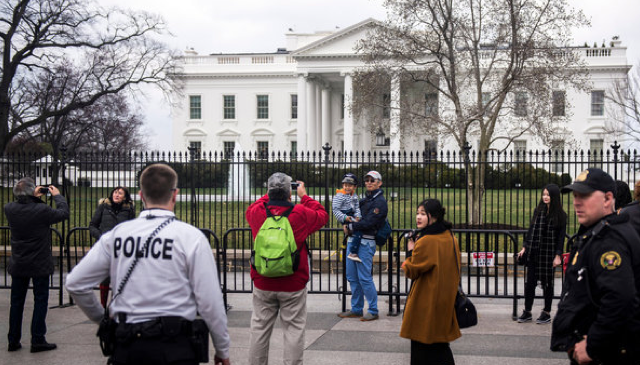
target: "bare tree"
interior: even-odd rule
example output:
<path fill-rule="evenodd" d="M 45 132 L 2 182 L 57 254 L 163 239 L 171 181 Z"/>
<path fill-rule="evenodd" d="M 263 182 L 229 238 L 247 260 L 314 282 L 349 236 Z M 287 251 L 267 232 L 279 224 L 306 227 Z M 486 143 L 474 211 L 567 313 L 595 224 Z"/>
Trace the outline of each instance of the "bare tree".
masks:
<path fill-rule="evenodd" d="M 167 33 L 163 20 L 157 16 L 144 12 L 125 11 L 118 9 L 102 9 L 92 0 L 5 0 L 0 7 L 0 38 L 2 42 L 2 57 L 0 87 L 0 151 L 4 151 L 10 140 L 21 133 L 57 118 L 64 118 L 75 112 L 93 105 L 106 96 L 127 92 L 138 94 L 142 85 L 151 84 L 159 86 L 168 95 L 179 88 L 178 80 L 171 76 L 176 74 L 176 54 L 155 38 Z M 52 83 L 59 68 L 70 68 L 77 77 L 65 84 L 63 79 Z M 46 96 L 51 92 L 65 93 L 63 97 L 54 95 Z"/>
<path fill-rule="evenodd" d="M 537 134 L 547 143 L 551 138 L 552 122 L 561 122 L 568 118 L 570 108 L 565 106 L 562 114 L 553 111 L 554 88 L 585 90 L 588 86 L 588 74 L 584 62 L 569 44 L 571 28 L 588 24 L 582 13 L 569 8 L 565 0 L 387 0 L 388 20 L 374 26 L 368 37 L 359 44 L 358 51 L 363 54 L 369 67 L 354 78 L 361 95 L 355 99 L 354 112 L 363 111 L 380 100 L 380 90 L 389 90 L 389 83 L 372 74 L 385 74 L 388 79 L 398 74 L 403 97 L 399 106 L 401 128 L 428 131 L 454 140 L 461 150 L 469 143 L 478 149 L 478 168 L 468 182 L 468 224 L 482 223 L 481 201 L 484 193 L 484 160 L 486 151 L 497 148 L 506 148 L 512 141 L 525 133 Z M 429 105 L 429 94 L 437 96 L 435 112 Z"/>
<path fill-rule="evenodd" d="M 608 133 L 635 141 L 640 141 L 640 63 L 634 67 L 633 72 L 629 72 L 626 79 L 616 81 L 612 89 L 605 92 L 605 98 L 611 105 L 607 107 L 608 115 L 611 115 L 611 120 L 606 124 L 605 129 Z"/>

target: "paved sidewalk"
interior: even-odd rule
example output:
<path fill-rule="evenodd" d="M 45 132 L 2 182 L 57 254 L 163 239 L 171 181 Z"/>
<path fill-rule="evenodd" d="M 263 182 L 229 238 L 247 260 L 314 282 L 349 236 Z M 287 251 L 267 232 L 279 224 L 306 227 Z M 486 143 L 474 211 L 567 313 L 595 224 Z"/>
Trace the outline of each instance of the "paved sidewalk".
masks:
<path fill-rule="evenodd" d="M 398 337 L 402 317 L 388 317 L 383 310 L 379 321 L 361 322 L 356 319 L 340 319 L 336 315 L 341 309 L 341 304 L 336 295 L 309 295 L 305 353 L 304 362 L 309 365 L 402 364 L 409 364 L 409 341 Z M 462 331 L 464 336 L 451 344 L 457 365 L 505 364 L 544 365 L 567 364 L 566 355 L 549 352 L 550 325 L 519 324 L 511 320 L 511 300 L 473 299 L 479 313 L 479 325 Z M 51 308 L 47 320 L 48 329 L 47 340 L 58 345 L 58 350 L 33 354 L 29 352 L 29 329 L 33 302 L 31 297 L 27 302 L 23 327 L 23 349 L 10 353 L 6 351 L 10 290 L 0 290 L 0 312 L 3 319 L 0 323 L 0 365 L 27 364 L 68 365 L 105 364 L 106 360 L 101 354 L 95 334 L 98 325 L 89 322 L 77 307 Z M 232 364 L 248 364 L 249 328 L 251 309 L 251 294 L 230 294 L 228 298 L 232 308 L 228 313 Z M 282 332 L 276 327 L 272 337 L 270 354 L 271 364 L 282 364 Z M 58 301 L 57 293 L 52 292 L 49 303 L 54 306 Z M 384 308 L 385 298 L 380 298 L 379 307 Z M 541 308 L 534 306 L 534 317 Z"/>

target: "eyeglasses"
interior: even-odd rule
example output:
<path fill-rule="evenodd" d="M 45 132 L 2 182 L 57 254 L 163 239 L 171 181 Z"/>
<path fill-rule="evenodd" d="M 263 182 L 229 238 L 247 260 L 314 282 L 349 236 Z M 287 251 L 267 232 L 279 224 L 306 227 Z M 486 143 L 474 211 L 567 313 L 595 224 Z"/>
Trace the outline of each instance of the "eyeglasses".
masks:
<path fill-rule="evenodd" d="M 367 178 L 369 179 L 365 179 L 364 182 L 367 183 L 372 183 L 376 181 L 376 180 L 372 178 Z"/>

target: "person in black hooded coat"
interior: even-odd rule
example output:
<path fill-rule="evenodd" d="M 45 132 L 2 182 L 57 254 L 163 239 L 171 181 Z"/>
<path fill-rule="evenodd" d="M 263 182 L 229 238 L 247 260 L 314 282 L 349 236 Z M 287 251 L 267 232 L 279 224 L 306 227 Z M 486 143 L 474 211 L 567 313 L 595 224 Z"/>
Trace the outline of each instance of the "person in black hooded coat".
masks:
<path fill-rule="evenodd" d="M 110 191 L 109 198 L 101 199 L 97 208 L 91 220 L 89 228 L 91 236 L 98 240 L 103 234 L 112 229 L 118 224 L 135 218 L 135 208 L 129 192 L 126 188 L 119 186 Z M 106 278 L 100 285 L 100 296 L 102 305 L 106 306 L 108 298 L 110 279 Z"/>
<path fill-rule="evenodd" d="M 543 289 L 544 301 L 544 308 L 535 323 L 542 324 L 548 323 L 552 320 L 550 314 L 554 290 L 555 267 L 561 265 L 561 256 L 563 252 L 566 229 L 567 216 L 562 207 L 559 187 L 555 184 L 548 184 L 543 189 L 541 199 L 533 214 L 529 230 L 526 235 L 522 250 L 518 254 L 519 258 L 526 254 L 525 304 L 524 312 L 518 319 L 519 324 L 533 320 L 531 313 L 536 287 L 539 283 Z"/>

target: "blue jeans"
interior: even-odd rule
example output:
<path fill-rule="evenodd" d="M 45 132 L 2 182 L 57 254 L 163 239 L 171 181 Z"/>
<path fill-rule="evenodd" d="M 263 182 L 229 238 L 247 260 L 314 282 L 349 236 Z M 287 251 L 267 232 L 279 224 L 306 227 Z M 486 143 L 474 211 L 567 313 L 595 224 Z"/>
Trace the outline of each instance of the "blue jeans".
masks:
<path fill-rule="evenodd" d="M 22 323 L 25 300 L 30 280 L 34 281 L 33 282 L 34 306 L 31 323 L 31 344 L 45 343 L 46 325 L 45 321 L 48 308 L 49 286 L 49 276 L 35 277 L 24 277 L 12 276 L 11 291 L 11 301 L 8 339 L 9 343 L 16 343 L 20 342 L 22 334 Z"/>
<path fill-rule="evenodd" d="M 352 293 L 351 302 L 351 311 L 355 313 L 363 313 L 365 297 L 369 305 L 368 312 L 374 315 L 378 315 L 377 300 L 377 293 L 375 285 L 373 281 L 372 272 L 373 257 L 374 257 L 376 250 L 375 240 L 362 238 L 359 246 L 356 251 L 362 262 L 358 262 L 351 260 L 346 260 L 346 277 L 350 284 Z M 353 252 L 352 248 L 354 239 L 350 237 L 347 244 L 347 248 L 349 252 Z"/>

